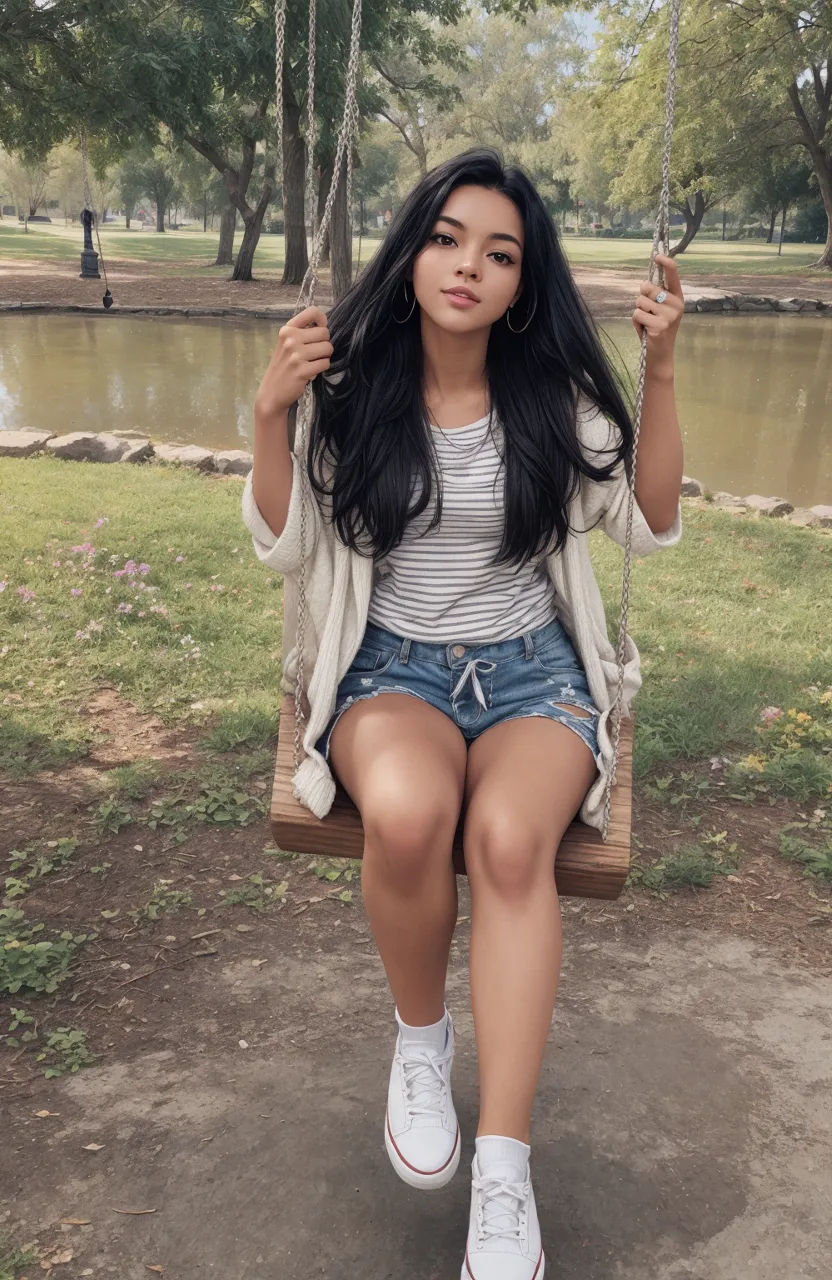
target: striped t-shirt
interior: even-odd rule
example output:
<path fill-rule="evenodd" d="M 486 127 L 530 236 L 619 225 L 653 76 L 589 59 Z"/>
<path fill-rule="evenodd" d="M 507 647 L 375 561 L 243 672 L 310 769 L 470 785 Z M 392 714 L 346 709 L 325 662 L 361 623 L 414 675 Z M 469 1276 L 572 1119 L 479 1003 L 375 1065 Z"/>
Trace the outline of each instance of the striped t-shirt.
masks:
<path fill-rule="evenodd" d="M 442 518 L 439 527 L 425 534 L 435 507 L 436 494 L 423 514 L 408 524 L 402 542 L 389 556 L 377 563 L 368 617 L 372 623 L 414 640 L 476 644 L 500 642 L 549 623 L 556 613 L 555 590 L 541 555 L 522 568 L 493 562 L 501 544 L 504 520 L 505 470 L 501 455 L 502 433 L 488 416 L 467 426 L 448 430 L 431 427 L 443 488 Z"/>

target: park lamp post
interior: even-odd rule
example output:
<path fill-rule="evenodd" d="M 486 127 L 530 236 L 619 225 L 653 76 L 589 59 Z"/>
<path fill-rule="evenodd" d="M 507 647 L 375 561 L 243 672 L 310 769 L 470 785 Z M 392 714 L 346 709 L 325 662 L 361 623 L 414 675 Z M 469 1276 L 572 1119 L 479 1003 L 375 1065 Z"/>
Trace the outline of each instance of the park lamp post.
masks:
<path fill-rule="evenodd" d="M 101 279 L 98 265 L 98 255 L 93 247 L 92 238 L 92 227 L 94 220 L 94 213 L 88 208 L 84 208 L 81 215 L 84 228 L 84 242 L 81 257 L 81 265 L 80 278 L 89 279 Z"/>

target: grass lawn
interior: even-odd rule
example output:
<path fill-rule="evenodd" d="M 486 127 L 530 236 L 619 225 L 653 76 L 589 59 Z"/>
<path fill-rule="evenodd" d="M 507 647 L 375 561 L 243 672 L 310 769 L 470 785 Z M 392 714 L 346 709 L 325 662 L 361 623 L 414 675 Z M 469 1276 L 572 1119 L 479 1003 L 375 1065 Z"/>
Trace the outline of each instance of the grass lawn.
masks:
<path fill-rule="evenodd" d="M 812 275 L 811 266 L 823 250 L 821 245 L 784 244 L 779 257 L 777 247 L 754 241 L 724 242 L 703 238 L 695 240 L 683 256 L 685 275 Z M 204 264 L 215 256 L 219 233 L 188 229 L 160 234 L 133 226 L 129 232 L 121 224 L 108 224 L 100 229 L 105 258 L 154 263 L 160 272 L 181 275 L 212 270 Z M 0 258 L 69 261 L 78 257 L 83 236 L 80 226 L 66 228 L 60 224 L 31 226 L 28 233 L 9 219 L 0 220 Z M 642 270 L 649 255 L 650 241 L 585 238 L 568 235 L 562 239 L 570 262 L 580 266 Z M 255 262 L 259 270 L 282 270 L 284 259 L 284 237 L 264 233 L 258 245 Z M 361 262 L 367 262 L 381 242 L 364 238 L 361 247 Z M 357 262 L 358 238 L 353 241 L 353 256 Z M 228 268 L 216 268 L 217 273 L 227 275 Z M 239 245 L 242 233 L 239 229 L 235 243 Z M 829 273 L 817 273 L 824 279 Z"/>
<path fill-rule="evenodd" d="M 256 562 L 240 516 L 240 479 L 206 477 L 156 464 L 125 468 L 42 459 L 0 460 L 2 675 L 5 714 L 0 732 L 0 767 L 17 776 L 82 755 L 90 732 L 76 709 L 100 681 L 112 682 L 140 708 L 173 723 L 250 727 L 253 742 L 267 742 L 277 713 L 282 584 Z M 754 747 L 763 706 L 793 706 L 805 685 L 832 685 L 832 636 L 828 624 L 828 594 L 820 585 L 832 581 L 832 539 L 770 521 L 735 518 L 689 505 L 681 547 L 636 562 L 633 575 L 631 628 L 642 653 L 645 678 L 637 709 L 637 771 L 643 774 L 659 760 L 708 757 Z M 593 539 L 596 571 L 608 605 L 611 633 L 617 614 L 621 552 L 599 535 Z"/>

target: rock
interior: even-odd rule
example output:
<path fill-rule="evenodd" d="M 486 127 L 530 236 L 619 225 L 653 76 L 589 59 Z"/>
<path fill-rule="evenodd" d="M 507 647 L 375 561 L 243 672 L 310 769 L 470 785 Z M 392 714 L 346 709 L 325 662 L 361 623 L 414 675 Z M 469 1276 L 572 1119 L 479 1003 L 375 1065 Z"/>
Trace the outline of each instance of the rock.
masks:
<path fill-rule="evenodd" d="M 704 297 L 697 299 L 697 310 L 700 312 L 719 312 L 723 311 L 725 298 L 723 294 L 715 297 Z"/>
<path fill-rule="evenodd" d="M 237 449 L 217 451 L 215 456 L 216 462 L 216 469 L 219 473 L 246 476 L 252 470 L 253 462 L 253 454 Z"/>
<path fill-rule="evenodd" d="M 781 498 L 760 496 L 756 494 L 745 496 L 744 501 L 748 509 L 754 511 L 763 516 L 772 517 L 781 517 L 791 514 L 795 508 L 786 500 Z"/>
<path fill-rule="evenodd" d="M 43 450 L 47 442 L 54 438 L 54 433 L 42 431 L 12 430 L 14 431 L 0 431 L 0 456 L 26 457 Z"/>
<path fill-rule="evenodd" d="M 808 528 L 817 527 L 820 523 L 819 519 L 810 509 L 802 508 L 796 508 L 787 518 L 790 524 L 800 527 Z"/>
<path fill-rule="evenodd" d="M 51 439 L 47 445 L 47 451 L 60 458 L 72 460 L 86 460 L 100 462 L 118 462 L 130 447 L 129 442 L 108 433 L 73 432 Z"/>
<path fill-rule="evenodd" d="M 785 312 L 800 312 L 803 308 L 804 304 L 804 300 L 797 298 L 779 298 L 777 301 L 777 310 Z"/>
<path fill-rule="evenodd" d="M 724 491 L 716 491 L 712 496 L 713 505 L 720 508 L 727 507 L 745 507 L 743 498 L 736 496 Z"/>
<path fill-rule="evenodd" d="M 147 432 L 134 429 L 124 430 L 118 429 L 109 433 L 120 439 L 139 441 L 144 441 L 148 439 Z"/>
<path fill-rule="evenodd" d="M 739 303 L 737 308 L 739 312 L 748 311 L 766 311 L 772 309 L 770 301 L 764 297 L 749 295 L 745 295 L 743 301 Z"/>
<path fill-rule="evenodd" d="M 695 497 L 701 497 L 703 493 L 703 486 L 698 480 L 683 476 L 682 478 L 681 491 L 682 496 Z"/>
<path fill-rule="evenodd" d="M 155 455 L 163 461 L 190 467 L 205 471 L 214 471 L 216 467 L 214 452 L 200 446 L 188 445 L 168 444 L 170 445 L 156 445 L 154 449 Z"/>
<path fill-rule="evenodd" d="M 826 314 L 832 314 L 832 300 L 821 303 L 819 309 Z"/>
<path fill-rule="evenodd" d="M 145 438 L 134 439 L 130 438 L 127 442 L 129 446 L 127 450 L 121 457 L 121 461 L 127 463 L 136 463 L 144 461 L 148 459 L 154 455 L 154 449 L 149 439 Z"/>
<path fill-rule="evenodd" d="M 810 510 L 812 514 L 816 517 L 821 527 L 828 528 L 832 528 L 832 505 L 814 505 Z"/>

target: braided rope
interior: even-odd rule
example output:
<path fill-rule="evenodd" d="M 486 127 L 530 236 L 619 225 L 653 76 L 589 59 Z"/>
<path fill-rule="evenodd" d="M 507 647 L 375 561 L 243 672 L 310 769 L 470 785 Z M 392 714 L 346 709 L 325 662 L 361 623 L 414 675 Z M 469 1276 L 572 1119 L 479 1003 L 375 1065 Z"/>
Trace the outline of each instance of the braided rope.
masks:
<path fill-rule="evenodd" d="M 317 132 L 315 109 L 315 98 L 317 23 L 317 0 L 309 0 L 308 51 L 308 79 L 306 145 L 307 149 L 306 184 L 306 201 L 309 211 L 311 244 L 314 245 L 316 237 L 317 209 L 317 195 L 315 177 L 315 147 Z"/>
<path fill-rule="evenodd" d="M 612 789 L 615 784 L 619 757 L 631 572 L 633 519 L 634 515 L 636 462 L 641 423 L 647 360 L 647 332 L 643 329 L 641 337 L 640 364 L 634 411 L 634 430 L 625 537 L 623 574 L 616 657 L 618 681 L 612 716 L 613 764 L 606 780 L 602 834 L 606 842 L 609 829 Z M 661 189 L 648 270 L 648 279 L 652 284 L 656 268 L 655 260 L 660 243 L 665 256 L 669 255 L 669 208 L 670 164 L 674 123 L 681 0 L 672 0 L 671 6 L 665 108 L 665 124 L 661 171 Z M 663 268 L 658 267 L 660 286 L 665 284 Z"/>
<path fill-rule="evenodd" d="M 344 111 L 338 137 L 332 179 L 319 226 L 315 230 L 314 215 L 312 211 L 313 241 L 309 265 L 300 290 L 295 309 L 295 314 L 313 303 L 319 279 L 318 272 L 324 240 L 330 225 L 342 163 L 347 155 L 347 209 L 351 193 L 352 158 L 353 144 L 358 135 L 359 117 L 357 90 L 360 60 L 360 42 L 362 13 L 361 0 L 353 0 L 349 55 L 345 83 Z M 305 696 L 306 692 L 304 652 L 307 610 L 306 593 L 307 500 L 306 439 L 311 412 L 312 388 L 307 383 L 297 411 L 295 453 L 300 463 L 300 567 L 298 577 L 298 602 L 296 643 L 297 663 L 295 686 L 296 715 L 293 748 L 294 771 L 300 767 L 302 728 L 306 722 Z M 313 11 L 316 0 L 310 0 L 310 15 L 309 100 L 314 103 L 315 43 L 312 33 Z M 314 183 L 310 184 L 310 171 L 307 167 L 307 200 L 314 201 Z"/>

